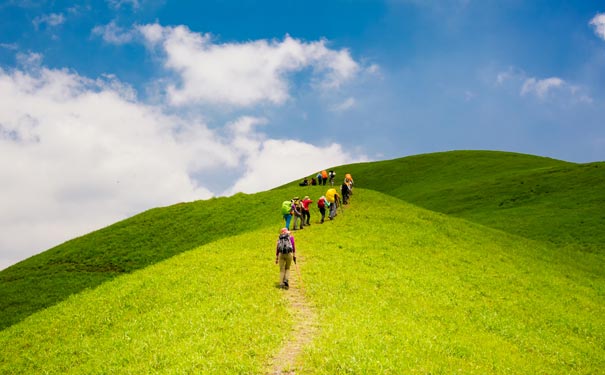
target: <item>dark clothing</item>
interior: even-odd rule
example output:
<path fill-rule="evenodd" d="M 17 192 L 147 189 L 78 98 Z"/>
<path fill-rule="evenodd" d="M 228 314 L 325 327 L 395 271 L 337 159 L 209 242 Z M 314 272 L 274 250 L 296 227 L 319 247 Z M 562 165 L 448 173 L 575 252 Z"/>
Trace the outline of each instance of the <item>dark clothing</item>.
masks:
<path fill-rule="evenodd" d="M 341 187 L 341 191 L 342 195 L 343 204 L 347 204 L 350 193 L 350 191 L 349 186 L 345 183 L 343 183 Z"/>
<path fill-rule="evenodd" d="M 326 208 L 324 207 L 320 207 L 319 209 L 321 216 L 321 223 L 323 223 L 325 218 L 326 210 Z"/>

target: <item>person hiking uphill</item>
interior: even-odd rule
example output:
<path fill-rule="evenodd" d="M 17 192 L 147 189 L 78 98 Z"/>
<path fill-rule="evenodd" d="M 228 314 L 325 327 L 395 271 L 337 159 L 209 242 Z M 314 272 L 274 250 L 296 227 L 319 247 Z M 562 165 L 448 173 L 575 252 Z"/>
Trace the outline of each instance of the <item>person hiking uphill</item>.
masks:
<path fill-rule="evenodd" d="M 292 199 L 292 210 L 294 218 L 293 226 L 292 230 L 297 230 L 297 225 L 300 221 L 299 227 L 302 231 L 304 224 L 305 218 L 304 220 L 303 206 L 301 201 L 298 196 Z"/>
<path fill-rule="evenodd" d="M 310 196 L 305 196 L 303 199 L 302 203 L 303 213 L 303 223 L 308 226 L 310 226 L 310 212 L 309 207 L 312 202 L 313 204 L 313 201 L 308 197 Z"/>
<path fill-rule="evenodd" d="M 292 236 L 287 228 L 282 228 L 276 245 L 276 255 L 275 264 L 279 264 L 280 270 L 280 275 L 279 284 L 280 288 L 289 289 L 289 279 L 290 269 L 292 261 L 296 262 L 296 250 L 294 237 Z"/>
<path fill-rule="evenodd" d="M 336 190 L 337 189 L 331 188 L 326 192 L 325 196 L 330 204 L 330 208 L 329 219 L 332 220 L 337 214 L 337 209 L 340 204 L 340 198 Z"/>
<path fill-rule="evenodd" d="M 330 207 L 329 206 L 329 203 L 325 197 L 326 196 L 321 196 L 318 200 L 317 205 L 321 215 L 321 219 L 320 223 L 324 223 L 325 216 L 326 212 L 326 206 Z"/>
<path fill-rule="evenodd" d="M 283 201 L 282 204 L 281 209 L 281 213 L 284 219 L 285 223 L 285 227 L 289 230 L 292 217 L 292 201 Z"/>
<path fill-rule="evenodd" d="M 345 180 L 341 186 L 342 200 L 342 201 L 344 205 L 348 204 L 348 200 L 351 193 L 350 187 Z"/>

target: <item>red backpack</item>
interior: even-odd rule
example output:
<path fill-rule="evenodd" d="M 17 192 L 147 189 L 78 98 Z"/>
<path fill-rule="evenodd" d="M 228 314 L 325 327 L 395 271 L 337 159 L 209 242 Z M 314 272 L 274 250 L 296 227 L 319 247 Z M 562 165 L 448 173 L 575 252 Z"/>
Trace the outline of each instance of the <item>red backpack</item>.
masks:
<path fill-rule="evenodd" d="M 317 203 L 319 209 L 320 208 L 324 208 L 325 206 L 325 200 L 326 199 L 322 198 L 320 199 L 319 199 Z"/>

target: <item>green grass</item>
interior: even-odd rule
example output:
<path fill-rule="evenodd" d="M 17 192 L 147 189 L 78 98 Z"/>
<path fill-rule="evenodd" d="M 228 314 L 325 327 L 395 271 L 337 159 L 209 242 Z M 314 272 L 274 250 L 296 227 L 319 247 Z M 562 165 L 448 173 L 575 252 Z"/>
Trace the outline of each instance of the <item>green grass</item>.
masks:
<path fill-rule="evenodd" d="M 448 152 L 336 167 L 339 182 L 345 173 L 352 173 L 357 187 L 350 206 L 333 221 L 296 232 L 297 244 L 305 260 L 300 266 L 307 295 L 319 316 L 320 332 L 301 358 L 304 374 L 387 373 L 529 373 L 603 373 L 605 353 L 605 251 L 605 176 L 605 163 L 576 164 L 527 155 L 496 152 Z M 200 201 L 154 209 L 61 245 L 0 272 L 0 373 L 264 373 L 269 359 L 288 337 L 297 320 L 275 285 L 277 270 L 272 261 L 277 230 L 284 224 L 278 209 L 282 200 L 309 194 L 315 201 L 328 187 L 298 187 L 296 181 L 266 192 Z M 313 207 L 314 222 L 319 217 Z"/>
<path fill-rule="evenodd" d="M 298 240 L 305 240 L 309 259 L 305 284 L 325 326 L 320 337 L 307 352 L 303 362 L 309 374 L 422 373 L 500 374 L 571 373 L 600 373 L 605 364 L 605 287 L 603 255 L 560 251 L 554 247 L 415 208 L 392 199 L 362 190 L 355 195 L 354 206 L 329 227 L 329 239 L 305 232 Z"/>
<path fill-rule="evenodd" d="M 341 176 L 349 170 L 358 186 L 382 192 L 431 210 L 459 217 L 525 237 L 554 243 L 560 246 L 577 246 L 586 251 L 601 252 L 605 241 L 605 189 L 599 187 L 605 186 L 605 162 L 577 164 L 523 154 L 489 151 L 456 151 L 415 156 L 380 162 L 355 164 L 337 169 L 337 173 Z"/>
<path fill-rule="evenodd" d="M 120 275 L 138 270 L 183 252 L 220 239 L 271 225 L 278 225 L 280 219 L 279 206 L 275 204 L 275 199 L 284 200 L 297 193 L 299 189 L 287 189 L 280 193 L 261 193 L 253 195 L 238 194 L 228 198 L 217 198 L 153 209 L 84 236 L 69 241 L 0 272 L 0 330 L 16 323 L 38 310 L 51 306 L 64 299 L 87 288 L 93 288 Z"/>
<path fill-rule="evenodd" d="M 0 345 L 3 349 L 0 374 L 29 373 L 63 373 L 80 374 L 103 373 L 171 373 L 175 374 L 192 373 L 216 374 L 235 373 L 256 373 L 265 366 L 266 359 L 282 342 L 292 321 L 278 289 L 274 287 L 277 275 L 271 251 L 267 251 L 267 244 L 275 241 L 275 231 L 258 231 L 217 241 L 129 275 L 122 276 L 97 288 L 73 296 L 61 303 L 31 316 L 23 322 L 3 331 L 0 336 Z"/>
<path fill-rule="evenodd" d="M 561 374 L 599 373 L 605 364 L 605 287 L 603 254 L 559 251 L 553 246 L 421 209 L 380 193 L 358 188 L 351 204 L 333 220 L 319 226 L 315 212 L 312 226 L 295 233 L 306 295 L 319 316 L 319 334 L 301 357 L 302 373 L 314 374 L 417 373 L 474 373 L 481 374 L 538 373 Z M 263 373 L 272 354 L 277 352 L 297 322 L 275 285 L 278 272 L 273 260 L 277 228 L 267 228 L 219 240 L 86 291 L 0 332 L 0 346 L 4 348 L 0 373 L 217 373 Z"/>

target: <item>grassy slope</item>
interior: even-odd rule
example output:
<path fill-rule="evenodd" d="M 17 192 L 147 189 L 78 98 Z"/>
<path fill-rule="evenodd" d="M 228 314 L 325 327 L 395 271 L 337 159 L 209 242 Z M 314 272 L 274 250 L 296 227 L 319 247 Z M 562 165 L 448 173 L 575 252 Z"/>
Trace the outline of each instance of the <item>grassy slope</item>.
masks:
<path fill-rule="evenodd" d="M 240 233 L 263 227 L 279 219 L 279 204 L 275 204 L 275 199 L 289 199 L 292 194 L 299 193 L 297 189 L 287 189 L 282 193 L 267 192 L 251 195 L 240 194 L 227 198 L 219 198 L 153 209 L 126 220 L 65 243 L 33 257 L 0 272 L 0 329 L 6 328 L 33 313 L 65 299 L 70 295 L 101 284 L 119 275 L 140 269 L 201 245 Z"/>
<path fill-rule="evenodd" d="M 560 251 L 551 246 L 421 209 L 380 193 L 358 188 L 351 205 L 333 221 L 295 232 L 306 293 L 320 316 L 320 334 L 303 356 L 304 374 L 380 373 L 561 373 L 599 373 L 605 365 L 605 300 L 604 257 L 603 253 L 581 253 L 571 248 Z M 272 261 L 278 220 L 257 231 L 217 241 L 79 294 L 0 332 L 0 345 L 3 349 L 0 373 L 62 373 L 69 369 L 71 373 L 262 373 L 269 358 L 288 337 L 289 329 L 297 320 L 289 315 L 275 283 L 278 271 Z"/>
<path fill-rule="evenodd" d="M 456 151 L 415 156 L 380 162 L 356 164 L 341 168 L 340 175 L 347 171 L 351 173 L 359 186 L 383 192 L 434 211 L 456 216 L 529 238 L 552 242 L 559 245 L 577 245 L 588 251 L 602 251 L 605 240 L 605 189 L 599 187 L 605 186 L 605 163 L 577 164 L 522 154 L 488 151 Z"/>
<path fill-rule="evenodd" d="M 388 161 L 337 167 L 338 180 L 347 172 L 352 172 L 358 186 L 379 190 L 430 209 L 455 215 L 531 238 L 552 240 L 561 244 L 580 243 L 584 249 L 599 249 L 605 238 L 605 206 L 603 183 L 603 163 L 580 165 L 526 155 L 496 152 L 450 152 L 416 156 Z M 154 209 L 85 236 L 75 239 L 0 272 L 0 330 L 83 289 L 95 287 L 119 275 L 137 270 L 198 246 L 223 238 L 279 222 L 277 202 L 305 191 L 313 191 L 318 197 L 326 187 L 312 187 L 302 190 L 294 182 L 284 187 L 253 195 L 239 195 Z"/>

